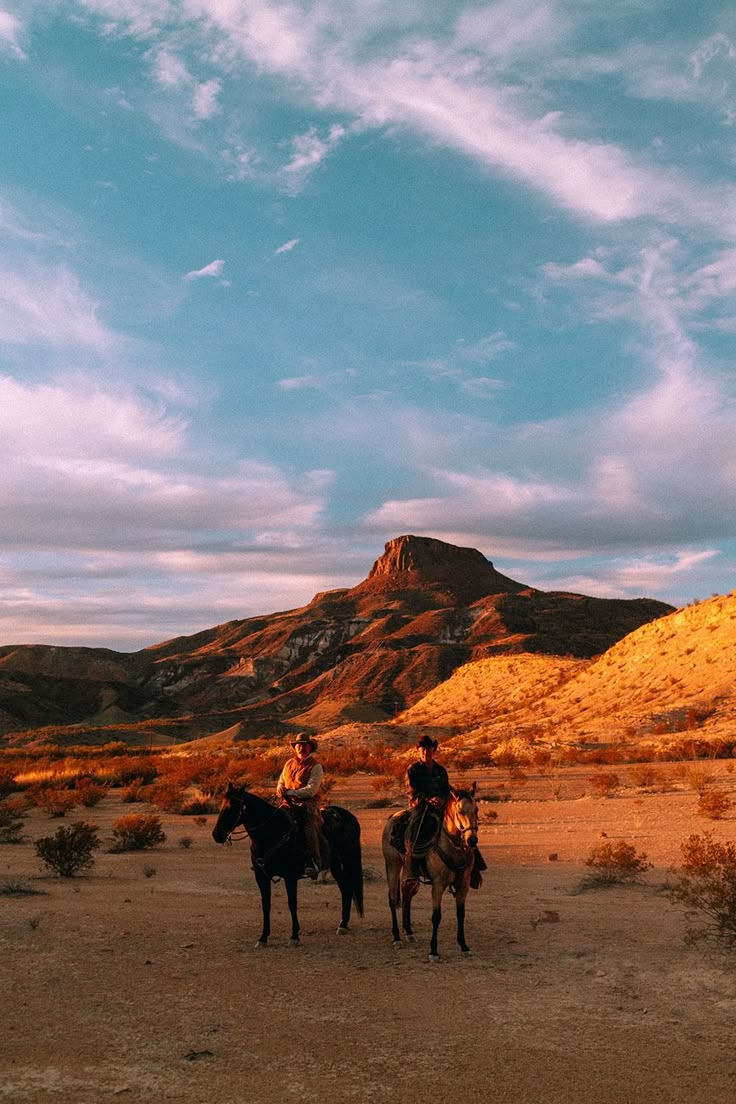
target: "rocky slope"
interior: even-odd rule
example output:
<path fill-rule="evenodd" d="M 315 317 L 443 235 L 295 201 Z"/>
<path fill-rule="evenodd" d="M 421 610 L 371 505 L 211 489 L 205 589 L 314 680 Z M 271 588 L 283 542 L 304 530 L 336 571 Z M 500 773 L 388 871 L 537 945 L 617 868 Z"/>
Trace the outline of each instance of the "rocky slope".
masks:
<path fill-rule="evenodd" d="M 141 734 L 164 731 L 183 739 L 206 735 L 240 722 L 246 735 L 284 732 L 296 725 L 338 724 L 344 718 L 389 719 L 414 703 L 463 664 L 489 656 L 528 653 L 587 658 L 601 653 L 634 629 L 672 610 L 655 600 L 606 600 L 565 593 L 537 591 L 500 574 L 479 551 L 455 547 L 435 539 L 405 535 L 389 542 L 365 580 L 352 588 L 322 593 L 301 609 L 234 621 L 126 656 L 103 649 L 24 647 L 0 649 L 0 732 L 74 724 L 98 728 L 97 738 L 142 738 Z M 79 730 L 51 735 L 72 742 L 82 742 Z"/>
<path fill-rule="evenodd" d="M 594 660 L 564 660 L 551 656 L 532 655 L 498 656 L 465 665 L 396 719 L 398 725 L 425 725 L 442 731 L 449 736 L 461 729 L 467 744 L 532 733 L 549 742 L 666 744 L 689 739 L 732 740 L 736 737 L 736 592 L 684 608 L 635 630 Z"/>

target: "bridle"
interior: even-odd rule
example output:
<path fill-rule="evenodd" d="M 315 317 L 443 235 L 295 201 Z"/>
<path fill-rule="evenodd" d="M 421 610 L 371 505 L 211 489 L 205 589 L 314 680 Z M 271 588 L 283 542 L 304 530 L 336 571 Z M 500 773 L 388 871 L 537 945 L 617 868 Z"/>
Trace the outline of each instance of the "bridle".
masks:
<path fill-rule="evenodd" d="M 268 824 L 278 810 L 273 807 L 266 818 L 258 823 L 247 828 L 243 822 L 244 811 L 246 804 L 246 797 L 242 794 L 237 794 L 229 795 L 227 799 L 230 803 L 235 804 L 237 808 L 237 819 L 233 828 L 228 834 L 225 841 L 226 845 L 232 845 L 233 842 L 239 842 L 246 838 L 252 837 L 253 833 Z M 238 828 L 242 828 L 242 832 L 236 834 Z"/>
<path fill-rule="evenodd" d="M 473 834 L 477 837 L 478 831 L 477 811 L 476 818 L 468 826 L 464 827 L 460 826 L 454 816 L 452 816 L 453 826 L 455 830 L 455 834 L 449 833 L 450 839 L 454 839 L 454 835 L 460 836 L 460 846 L 467 849 L 470 846 L 467 841 L 466 836 Z M 451 798 L 455 805 L 459 805 L 464 800 L 473 800 L 469 798 L 460 798 L 454 793 Z"/>

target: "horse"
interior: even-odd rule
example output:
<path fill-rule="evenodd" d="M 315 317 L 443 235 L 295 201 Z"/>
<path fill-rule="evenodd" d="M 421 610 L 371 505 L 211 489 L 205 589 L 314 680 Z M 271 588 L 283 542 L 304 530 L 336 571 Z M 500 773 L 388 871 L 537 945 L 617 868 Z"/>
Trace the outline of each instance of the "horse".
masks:
<path fill-rule="evenodd" d="M 441 903 L 444 892 L 448 887 L 455 896 L 457 923 L 457 940 L 463 957 L 470 957 L 471 953 L 465 938 L 465 904 L 477 855 L 475 849 L 478 842 L 478 809 L 475 799 L 475 782 L 471 790 L 454 790 L 446 804 L 437 836 L 431 843 L 423 860 L 427 878 L 432 888 L 432 931 L 429 954 L 429 961 L 439 962 L 438 943 L 438 931 L 441 920 Z M 404 811 L 389 818 L 382 835 L 382 845 L 388 885 L 388 898 L 392 921 L 392 933 L 395 949 L 402 946 L 397 917 L 398 905 L 402 904 L 402 926 L 408 942 L 416 943 L 411 922 L 411 897 L 402 892 L 402 877 L 405 855 L 396 836 L 397 827 L 403 836 L 401 821 L 405 830 L 408 813 Z"/>
<path fill-rule="evenodd" d="M 262 910 L 262 930 L 255 948 L 267 947 L 270 931 L 271 883 L 280 878 L 284 880 L 291 919 L 290 946 L 298 946 L 300 930 L 297 909 L 297 884 L 304 873 L 306 850 L 303 834 L 292 815 L 283 807 L 279 807 L 239 786 L 229 784 L 226 791 L 212 835 L 216 843 L 229 843 L 236 828 L 242 826 L 250 838 L 252 866 L 261 896 Z M 340 890 L 342 906 L 341 918 L 337 934 L 348 933 L 352 904 L 363 916 L 363 876 L 359 822 L 351 812 L 338 806 L 327 806 L 323 811 L 323 832 L 329 845 L 330 870 Z"/>

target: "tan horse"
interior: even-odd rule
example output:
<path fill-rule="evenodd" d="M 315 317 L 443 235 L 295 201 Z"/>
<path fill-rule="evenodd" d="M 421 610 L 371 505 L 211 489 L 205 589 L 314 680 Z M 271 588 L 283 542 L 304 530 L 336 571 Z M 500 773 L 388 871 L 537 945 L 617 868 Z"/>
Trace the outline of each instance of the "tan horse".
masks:
<path fill-rule="evenodd" d="M 465 940 L 465 905 L 476 855 L 475 848 L 478 842 L 478 810 L 475 798 L 475 782 L 471 790 L 460 790 L 453 792 L 445 807 L 443 819 L 437 837 L 431 845 L 424 860 L 427 876 L 432 888 L 432 932 L 429 955 L 429 961 L 440 961 L 437 947 L 438 931 L 441 920 L 441 902 L 445 890 L 450 888 L 455 897 L 457 921 L 457 940 L 462 954 L 467 957 L 472 954 Z M 397 908 L 402 905 L 402 926 L 408 941 L 415 942 L 411 921 L 411 894 L 408 899 L 402 888 L 405 877 L 403 852 L 397 849 L 392 841 L 397 819 L 403 814 L 394 814 L 385 825 L 382 840 L 382 847 L 386 868 L 389 904 L 392 918 L 392 932 L 395 949 L 402 946 L 397 917 Z"/>

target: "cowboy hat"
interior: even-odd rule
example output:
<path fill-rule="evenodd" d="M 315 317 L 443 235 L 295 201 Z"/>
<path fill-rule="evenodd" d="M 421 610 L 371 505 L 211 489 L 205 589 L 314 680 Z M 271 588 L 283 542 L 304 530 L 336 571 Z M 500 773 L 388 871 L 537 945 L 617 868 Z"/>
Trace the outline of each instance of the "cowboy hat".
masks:
<path fill-rule="evenodd" d="M 420 749 L 423 748 L 431 748 L 436 750 L 438 746 L 438 741 L 431 738 L 428 734 L 424 734 L 417 742 L 415 746 Z"/>
<path fill-rule="evenodd" d="M 291 742 L 291 746 L 296 749 L 297 745 L 303 744 L 307 744 L 311 745 L 312 750 L 316 751 L 318 746 L 317 741 L 306 733 L 302 732 L 302 733 L 297 734 Z"/>

